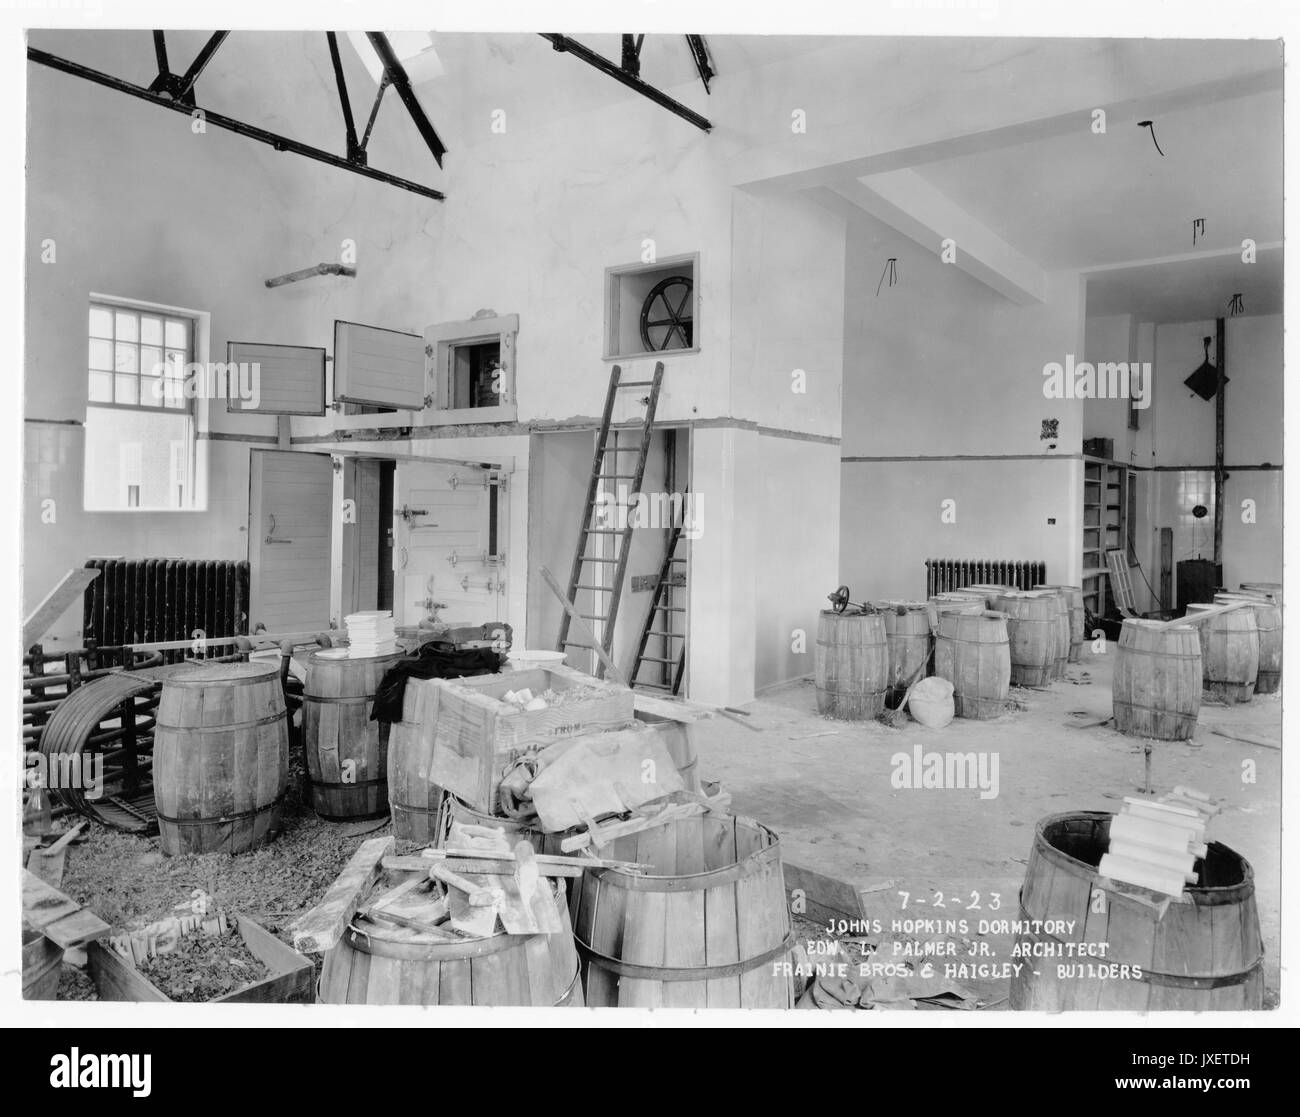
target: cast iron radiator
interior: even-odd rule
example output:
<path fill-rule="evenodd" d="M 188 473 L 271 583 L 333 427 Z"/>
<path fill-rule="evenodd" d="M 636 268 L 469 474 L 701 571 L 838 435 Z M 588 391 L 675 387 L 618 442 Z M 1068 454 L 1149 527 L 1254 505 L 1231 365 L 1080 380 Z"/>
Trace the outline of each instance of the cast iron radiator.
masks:
<path fill-rule="evenodd" d="M 1042 561 L 1002 560 L 929 559 L 925 561 L 927 576 L 927 596 L 976 584 L 1001 584 L 1012 585 L 1019 589 L 1027 589 L 1046 581 L 1045 565 Z"/>
<path fill-rule="evenodd" d="M 92 559 L 84 565 L 102 572 L 85 591 L 83 606 L 83 639 L 104 647 L 192 639 L 199 633 L 208 638 L 248 634 L 249 568 L 248 561 L 146 558 L 142 559 Z M 228 655 L 230 647 L 207 649 L 198 657 Z"/>

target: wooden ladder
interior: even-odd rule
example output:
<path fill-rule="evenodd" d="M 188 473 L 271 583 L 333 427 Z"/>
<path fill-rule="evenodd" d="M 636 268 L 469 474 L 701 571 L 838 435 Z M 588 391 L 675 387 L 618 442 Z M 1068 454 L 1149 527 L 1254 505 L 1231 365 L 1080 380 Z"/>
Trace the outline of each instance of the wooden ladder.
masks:
<path fill-rule="evenodd" d="M 603 481 L 611 481 L 617 494 L 620 481 L 631 481 L 630 494 L 639 494 L 642 485 L 664 370 L 663 362 L 656 362 L 651 380 L 624 381 L 621 366 L 615 365 L 611 372 L 576 549 L 565 597 L 582 619 L 601 622 L 599 638 L 607 656 L 611 653 L 617 616 L 631 548 L 633 525 L 630 515 L 623 526 L 596 526 L 597 500 Z M 610 445 L 611 423 L 617 394 L 620 390 L 649 387 L 649 393 L 643 400 L 647 411 L 634 446 L 619 446 L 616 431 L 614 445 Z M 572 647 L 590 647 L 588 643 L 570 639 L 570 614 L 565 611 L 555 649 L 563 652 Z M 620 536 L 616 558 L 590 554 L 593 542 L 611 536 Z M 593 596 L 593 613 L 582 613 L 577 607 L 578 591 L 590 591 Z M 635 464 L 630 472 L 620 464 L 620 455 L 636 453 Z M 605 583 L 599 578 L 603 567 L 614 566 L 613 579 Z M 597 664 L 597 677 L 604 678 L 604 662 Z"/>
<path fill-rule="evenodd" d="M 630 676 L 632 687 L 643 686 L 670 691 L 674 696 L 679 693 L 684 672 L 686 645 L 684 632 L 673 631 L 671 621 L 674 613 L 684 613 L 684 607 L 673 603 L 672 595 L 674 567 L 686 564 L 686 559 L 675 554 L 683 529 L 683 524 L 679 522 L 672 527 Z M 665 677 L 672 671 L 672 683 L 639 680 L 638 674 L 643 663 L 659 664 Z M 662 638 L 664 656 L 650 656 L 645 653 L 650 637 Z M 674 639 L 682 642 L 674 658 L 670 643 Z"/>

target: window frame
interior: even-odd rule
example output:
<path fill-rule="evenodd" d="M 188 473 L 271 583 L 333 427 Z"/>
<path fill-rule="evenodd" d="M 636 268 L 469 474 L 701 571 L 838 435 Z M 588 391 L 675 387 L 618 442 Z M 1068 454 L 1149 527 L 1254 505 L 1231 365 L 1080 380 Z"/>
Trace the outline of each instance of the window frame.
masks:
<path fill-rule="evenodd" d="M 699 251 L 657 258 L 653 263 L 640 262 L 606 267 L 604 279 L 604 315 L 602 339 L 602 361 L 609 362 L 649 359 L 666 359 L 665 355 L 674 357 L 698 354 L 702 348 L 701 319 L 701 255 Z M 625 277 L 671 269 L 684 266 L 688 271 L 692 283 L 691 298 L 692 346 L 671 349 L 618 352 L 618 339 L 623 316 L 623 295 L 622 282 Z M 633 312 L 639 321 L 642 306 L 638 305 Z"/>
<path fill-rule="evenodd" d="M 517 337 L 519 326 L 519 314 L 489 314 L 465 320 L 437 324 L 424 331 L 429 375 L 432 381 L 431 402 L 424 412 L 442 423 L 466 424 L 512 422 L 517 418 Z M 499 357 L 503 372 L 504 402 L 495 406 L 458 408 L 450 406 L 454 399 L 454 351 L 461 347 L 492 342 L 500 344 Z"/>
<path fill-rule="evenodd" d="M 86 514 L 168 514 L 205 513 L 208 509 L 210 401 L 203 391 L 183 399 L 184 406 L 177 408 L 159 407 L 91 401 L 89 397 L 89 362 L 87 358 L 84 385 L 86 413 L 93 409 L 140 414 L 184 417 L 188 422 L 189 470 L 188 485 L 189 503 L 183 506 L 106 507 L 88 505 L 87 500 L 85 437 L 88 415 L 82 424 L 83 438 L 81 509 Z M 207 370 L 212 316 L 209 312 L 192 308 L 116 295 L 100 291 L 88 291 L 85 304 L 84 337 L 90 339 L 88 315 L 91 306 L 96 305 L 113 311 L 122 310 L 133 312 L 137 315 L 186 319 L 190 325 L 188 344 L 189 362 Z M 166 349 L 164 324 L 164 354 Z"/>
<path fill-rule="evenodd" d="M 109 299 L 91 294 L 87 312 L 98 309 L 108 312 L 113 319 L 113 337 L 104 338 L 91 334 L 87 323 L 87 341 L 107 341 L 112 348 L 113 369 L 95 369 L 90 366 L 89 353 L 87 361 L 87 378 L 93 372 L 104 373 L 112 378 L 114 399 L 110 401 L 94 400 L 90 398 L 89 378 L 86 386 L 88 407 L 157 413 L 195 415 L 194 396 L 184 393 L 188 375 L 183 372 L 179 380 L 181 387 L 181 407 L 168 407 L 165 401 L 155 405 L 142 402 L 145 384 L 146 376 L 142 369 L 141 352 L 143 348 L 157 348 L 163 353 L 165 365 L 167 352 L 178 350 L 166 344 L 166 328 L 168 321 L 183 321 L 187 328 L 183 369 L 191 369 L 196 363 L 197 339 L 199 324 L 191 312 L 182 312 L 157 304 L 134 304 L 121 300 Z M 147 346 L 142 339 L 142 321 L 143 317 L 156 317 L 162 320 L 163 340 L 158 346 Z M 118 344 L 135 346 L 137 360 L 135 373 L 122 373 L 115 368 Z M 116 400 L 116 380 L 117 376 L 133 376 L 136 382 L 137 403 L 121 403 Z M 136 322 L 136 337 L 134 341 L 119 341 L 117 334 L 117 316 L 119 312 L 134 315 Z M 164 375 L 156 379 L 160 382 L 170 379 Z"/>

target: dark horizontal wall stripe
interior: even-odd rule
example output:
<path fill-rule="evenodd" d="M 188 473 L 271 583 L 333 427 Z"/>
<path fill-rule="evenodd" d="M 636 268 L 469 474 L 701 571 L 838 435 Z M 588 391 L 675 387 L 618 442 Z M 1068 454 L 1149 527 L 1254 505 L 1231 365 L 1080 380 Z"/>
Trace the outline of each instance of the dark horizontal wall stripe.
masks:
<path fill-rule="evenodd" d="M 341 429 L 323 434 L 294 436 L 291 441 L 297 445 L 328 443 L 454 439 L 477 437 L 526 436 L 535 434 L 597 430 L 600 419 L 581 417 L 574 420 L 400 427 Z M 657 429 L 721 429 L 730 428 L 755 431 L 761 436 L 839 445 L 841 440 L 837 437 L 762 426 L 753 421 L 723 417 L 707 419 L 683 420 L 665 420 L 655 424 Z M 621 430 L 640 429 L 640 422 L 613 423 L 610 429 Z"/>
<path fill-rule="evenodd" d="M 1130 466 L 1129 468 L 1155 472 L 1186 472 L 1190 471 L 1205 472 L 1213 472 L 1215 468 L 1213 464 L 1205 465 L 1151 466 Z M 1282 471 L 1284 466 L 1265 463 L 1260 465 L 1237 465 L 1225 464 L 1224 470 L 1228 472 L 1239 471 Z"/>
<path fill-rule="evenodd" d="M 75 419 L 45 419 L 41 418 L 25 417 L 23 422 L 48 425 L 60 425 L 83 426 L 83 421 Z"/>
<path fill-rule="evenodd" d="M 844 463 L 931 462 L 966 461 L 996 461 L 1017 460 L 1040 461 L 1061 461 L 1082 460 L 1082 454 L 992 454 L 988 455 L 928 455 L 906 456 L 843 456 L 840 460 Z"/>
<path fill-rule="evenodd" d="M 239 443 L 278 444 L 278 437 L 271 435 L 242 434 L 227 432 L 201 431 L 196 433 L 196 438 L 200 440 L 237 442 Z"/>

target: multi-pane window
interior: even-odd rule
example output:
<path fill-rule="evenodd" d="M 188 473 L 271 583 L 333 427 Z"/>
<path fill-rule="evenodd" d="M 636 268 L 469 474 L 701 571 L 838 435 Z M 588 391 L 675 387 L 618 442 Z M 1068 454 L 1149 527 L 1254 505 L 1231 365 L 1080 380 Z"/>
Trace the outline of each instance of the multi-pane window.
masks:
<path fill-rule="evenodd" d="M 194 509 L 203 506 L 197 482 L 196 413 L 203 414 L 192 402 L 207 389 L 206 376 L 197 375 L 199 348 L 195 316 L 172 308 L 93 296 L 88 306 L 88 369 L 83 490 L 84 507 L 89 511 L 158 511 Z"/>
<path fill-rule="evenodd" d="M 184 411 L 191 409 L 185 391 L 186 366 L 193 362 L 194 322 L 188 318 L 92 301 L 89 308 L 88 373 L 88 402 L 95 406 L 119 406 Z"/>

